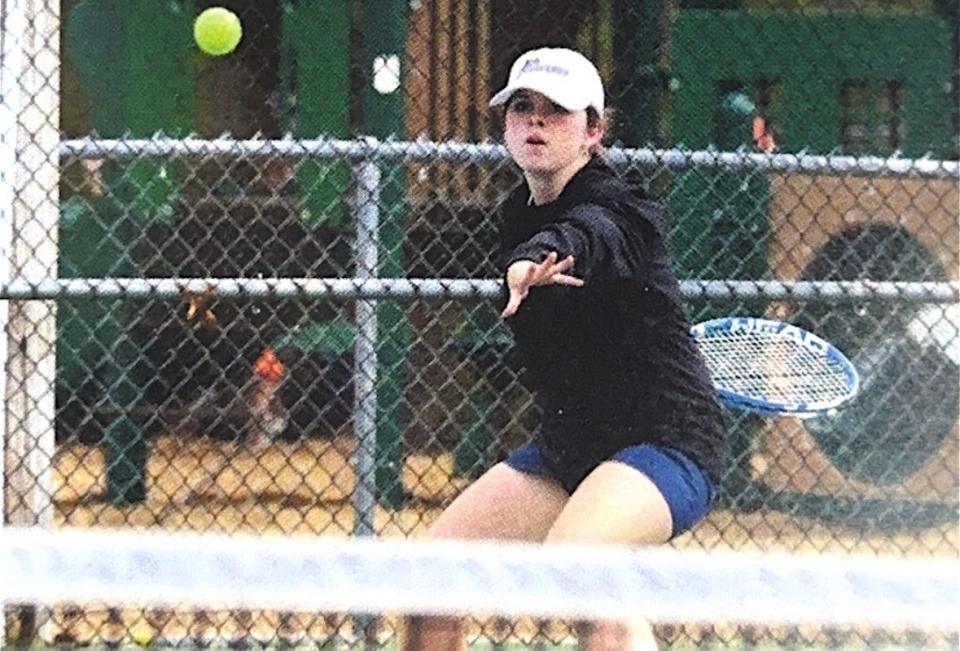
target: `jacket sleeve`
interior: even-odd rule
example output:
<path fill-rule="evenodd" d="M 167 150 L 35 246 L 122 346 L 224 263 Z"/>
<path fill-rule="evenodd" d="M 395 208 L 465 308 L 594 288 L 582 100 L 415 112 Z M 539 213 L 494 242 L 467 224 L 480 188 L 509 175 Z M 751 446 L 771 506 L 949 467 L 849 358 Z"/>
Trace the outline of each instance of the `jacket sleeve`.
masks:
<path fill-rule="evenodd" d="M 593 205 L 580 205 L 561 220 L 547 225 L 526 240 L 518 244 L 506 255 L 504 270 L 516 261 L 523 260 L 542 261 L 550 251 L 556 251 L 560 260 L 572 254 L 575 261 L 573 274 L 583 279 L 629 277 L 636 273 L 643 261 L 643 246 L 638 246 L 624 229 L 621 222 L 607 209 Z"/>

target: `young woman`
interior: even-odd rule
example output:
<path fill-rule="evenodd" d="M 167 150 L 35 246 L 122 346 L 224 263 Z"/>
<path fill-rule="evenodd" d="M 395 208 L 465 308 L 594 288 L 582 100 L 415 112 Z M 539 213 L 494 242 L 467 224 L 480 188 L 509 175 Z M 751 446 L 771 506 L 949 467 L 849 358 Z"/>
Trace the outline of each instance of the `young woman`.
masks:
<path fill-rule="evenodd" d="M 525 52 L 512 67 L 508 85 L 491 99 L 491 106 L 504 106 L 505 146 L 527 182 L 501 206 L 505 300 L 502 316 L 510 327 L 543 416 L 533 442 L 519 448 L 466 489 L 435 521 L 427 534 L 432 538 L 597 543 L 643 545 L 664 543 L 695 525 L 711 508 L 723 453 L 722 420 L 706 368 L 689 334 L 678 285 L 667 255 L 665 216 L 660 205 L 638 198 L 599 156 L 603 134 L 604 92 L 597 70 L 585 57 L 571 50 L 550 48 Z M 584 626 L 580 642 L 590 651 L 657 648 L 646 623 L 599 622 Z M 409 650 L 449 650 L 463 648 L 459 621 L 449 618 L 414 618 L 407 625 L 405 648 Z"/>

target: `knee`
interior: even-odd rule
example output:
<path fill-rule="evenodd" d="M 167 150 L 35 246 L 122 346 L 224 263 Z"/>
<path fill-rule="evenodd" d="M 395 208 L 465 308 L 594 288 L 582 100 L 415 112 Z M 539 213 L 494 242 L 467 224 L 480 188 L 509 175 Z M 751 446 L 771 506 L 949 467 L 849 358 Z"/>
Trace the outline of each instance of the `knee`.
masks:
<path fill-rule="evenodd" d="M 627 627 L 619 622 L 584 622 L 578 626 L 581 645 L 585 651 L 625 651 L 629 649 L 629 641 Z"/>
<path fill-rule="evenodd" d="M 658 647 L 651 628 L 648 622 L 639 619 L 630 622 L 602 621 L 581 624 L 579 628 L 582 648 L 586 651 L 657 651 Z"/>
<path fill-rule="evenodd" d="M 459 618 L 432 616 L 408 616 L 402 619 L 398 632 L 398 646 L 400 651 L 456 651 L 465 650 L 465 639 L 463 633 L 463 623 Z"/>

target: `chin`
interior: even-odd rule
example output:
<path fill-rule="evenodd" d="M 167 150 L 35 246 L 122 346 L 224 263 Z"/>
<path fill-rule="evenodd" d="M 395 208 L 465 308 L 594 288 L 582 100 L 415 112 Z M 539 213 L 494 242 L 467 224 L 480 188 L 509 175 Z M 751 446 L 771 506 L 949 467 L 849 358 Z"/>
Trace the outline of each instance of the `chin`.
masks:
<path fill-rule="evenodd" d="M 522 159 L 517 161 L 518 166 L 526 173 L 535 174 L 548 174 L 556 172 L 558 168 L 556 165 L 551 163 L 551 162 L 539 159 Z"/>

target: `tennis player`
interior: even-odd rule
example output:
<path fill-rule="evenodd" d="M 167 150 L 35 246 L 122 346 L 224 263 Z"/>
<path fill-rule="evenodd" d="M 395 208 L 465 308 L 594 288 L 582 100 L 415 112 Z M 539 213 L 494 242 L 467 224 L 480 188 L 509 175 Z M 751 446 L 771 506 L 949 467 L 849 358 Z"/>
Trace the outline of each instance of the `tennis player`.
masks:
<path fill-rule="evenodd" d="M 502 317 L 507 321 L 543 415 L 533 441 L 519 448 L 466 489 L 433 523 L 428 536 L 445 539 L 510 539 L 528 541 L 638 545 L 662 544 L 688 530 L 708 513 L 713 502 L 723 455 L 723 432 L 720 410 L 703 360 L 690 336 L 677 281 L 667 254 L 665 212 L 659 204 L 641 198 L 603 161 L 604 89 L 596 67 L 582 55 L 569 49 L 546 48 L 525 52 L 512 66 L 507 86 L 493 97 L 490 105 L 503 108 L 506 147 L 527 181 L 501 205 L 504 285 Z M 648 623 L 606 621 L 582 626 L 581 645 L 589 651 L 657 648 Z M 416 618 L 408 622 L 404 647 L 409 651 L 459 649 L 463 643 L 460 621 L 448 618 Z"/>

